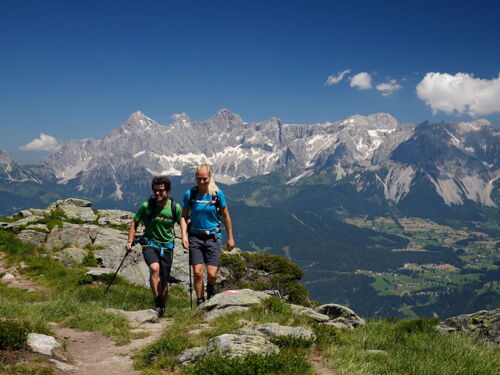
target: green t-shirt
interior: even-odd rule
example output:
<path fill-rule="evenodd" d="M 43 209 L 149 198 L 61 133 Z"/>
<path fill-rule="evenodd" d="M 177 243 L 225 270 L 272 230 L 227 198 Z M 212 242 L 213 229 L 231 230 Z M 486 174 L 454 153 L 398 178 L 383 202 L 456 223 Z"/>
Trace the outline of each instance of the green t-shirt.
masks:
<path fill-rule="evenodd" d="M 175 238 L 174 233 L 174 224 L 179 223 L 182 211 L 180 205 L 176 204 L 177 215 L 175 223 L 173 221 L 173 217 L 171 207 L 171 202 L 170 198 L 169 201 L 165 207 L 156 207 L 154 211 L 151 219 L 148 219 L 148 202 L 142 203 L 133 219 L 137 222 L 141 222 L 144 224 L 145 228 L 144 236 L 150 240 L 161 243 L 173 243 Z"/>

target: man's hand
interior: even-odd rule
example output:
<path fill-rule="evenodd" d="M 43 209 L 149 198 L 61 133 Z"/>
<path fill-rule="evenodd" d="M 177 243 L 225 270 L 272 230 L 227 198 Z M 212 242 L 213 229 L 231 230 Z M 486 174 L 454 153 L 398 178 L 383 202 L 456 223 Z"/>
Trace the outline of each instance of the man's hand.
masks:
<path fill-rule="evenodd" d="M 230 251 L 234 249 L 235 245 L 235 243 L 233 239 L 228 239 L 227 243 L 227 247 L 228 251 Z"/>
<path fill-rule="evenodd" d="M 182 243 L 183 247 L 185 250 L 189 250 L 189 241 L 187 237 L 183 237 L 185 238 L 182 238 Z"/>
<path fill-rule="evenodd" d="M 128 241 L 125 247 L 126 251 L 129 252 L 133 251 L 133 246 L 132 248 L 133 243 L 132 241 Z"/>

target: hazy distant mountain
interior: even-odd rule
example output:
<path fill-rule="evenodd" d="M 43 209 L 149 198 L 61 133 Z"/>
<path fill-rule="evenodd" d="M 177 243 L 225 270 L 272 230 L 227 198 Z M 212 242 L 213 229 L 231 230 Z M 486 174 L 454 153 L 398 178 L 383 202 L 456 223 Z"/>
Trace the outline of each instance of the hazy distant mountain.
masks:
<path fill-rule="evenodd" d="M 5 183 L 26 182 L 30 182 L 42 183 L 41 179 L 34 173 L 28 169 L 20 165 L 6 152 L 0 150 L 0 181 Z"/>

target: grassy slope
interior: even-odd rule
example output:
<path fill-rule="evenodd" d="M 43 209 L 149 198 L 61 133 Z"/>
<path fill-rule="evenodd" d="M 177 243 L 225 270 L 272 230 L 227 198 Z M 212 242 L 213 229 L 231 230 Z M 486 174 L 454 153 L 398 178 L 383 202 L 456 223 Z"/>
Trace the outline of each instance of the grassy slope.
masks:
<path fill-rule="evenodd" d="M 282 354 L 264 359 L 251 357 L 237 360 L 217 359 L 205 360 L 182 369 L 181 374 L 213 375 L 230 374 L 314 374 L 305 357 L 310 350 L 318 351 L 326 358 L 327 364 L 339 374 L 406 374 L 410 375 L 433 374 L 495 374 L 499 364 L 499 350 L 476 343 L 466 338 L 455 336 L 441 336 L 431 328 L 435 321 L 421 319 L 393 322 L 382 320 L 368 322 L 366 326 L 351 332 L 346 332 L 319 325 L 305 318 L 294 315 L 287 304 L 273 298 L 245 313 L 237 313 L 212 321 L 209 328 L 199 334 L 188 333 L 203 322 L 199 312 L 189 312 L 187 295 L 175 289 L 167 309 L 176 319 L 175 325 L 169 327 L 161 339 L 136 355 L 136 365 L 144 374 L 155 375 L 170 373 L 175 370 L 174 359 L 183 350 L 190 347 L 203 345 L 210 338 L 243 326 L 242 319 L 256 323 L 276 322 L 289 325 L 309 327 L 315 331 L 318 341 L 312 349 L 307 341 L 289 340 L 277 342 L 282 348 Z M 0 287 L 0 316 L 10 318 L 22 318 L 37 332 L 51 334 L 48 321 L 56 321 L 62 324 L 87 330 L 97 330 L 111 336 L 120 343 L 134 338 L 125 320 L 102 311 L 107 307 L 133 310 L 147 308 L 150 304 L 149 291 L 120 280 L 111 288 L 109 295 L 103 296 L 104 285 L 87 284 L 82 267 L 67 268 L 44 256 L 47 252 L 22 243 L 6 232 L 0 230 L 0 251 L 6 253 L 10 261 L 16 264 L 25 263 L 29 266 L 21 270 L 47 288 L 48 292 L 29 292 Z M 51 374 L 51 370 L 35 362 L 28 365 L 0 367 L 0 374 Z M 385 350 L 387 355 L 367 353 L 367 349 Z"/>

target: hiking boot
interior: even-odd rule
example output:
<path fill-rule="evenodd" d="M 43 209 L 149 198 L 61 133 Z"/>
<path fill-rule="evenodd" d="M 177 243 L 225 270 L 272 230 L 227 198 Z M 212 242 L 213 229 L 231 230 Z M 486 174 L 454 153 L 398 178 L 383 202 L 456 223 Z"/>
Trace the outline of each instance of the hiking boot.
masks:
<path fill-rule="evenodd" d="M 213 284 L 207 283 L 206 287 L 207 295 L 207 299 L 209 299 L 216 295 L 217 293 L 217 288 L 215 284 Z"/>
<path fill-rule="evenodd" d="M 205 298 L 203 297 L 199 298 L 196 300 L 196 305 L 198 306 L 205 302 Z"/>
<path fill-rule="evenodd" d="M 165 306 L 163 301 L 161 297 L 159 296 L 155 298 L 155 306 L 154 311 L 156 311 L 159 317 L 163 317 L 164 315 Z"/>
<path fill-rule="evenodd" d="M 164 308 L 159 306 L 156 306 L 154 309 L 154 310 L 158 315 L 158 317 L 163 317 L 164 315 Z"/>

